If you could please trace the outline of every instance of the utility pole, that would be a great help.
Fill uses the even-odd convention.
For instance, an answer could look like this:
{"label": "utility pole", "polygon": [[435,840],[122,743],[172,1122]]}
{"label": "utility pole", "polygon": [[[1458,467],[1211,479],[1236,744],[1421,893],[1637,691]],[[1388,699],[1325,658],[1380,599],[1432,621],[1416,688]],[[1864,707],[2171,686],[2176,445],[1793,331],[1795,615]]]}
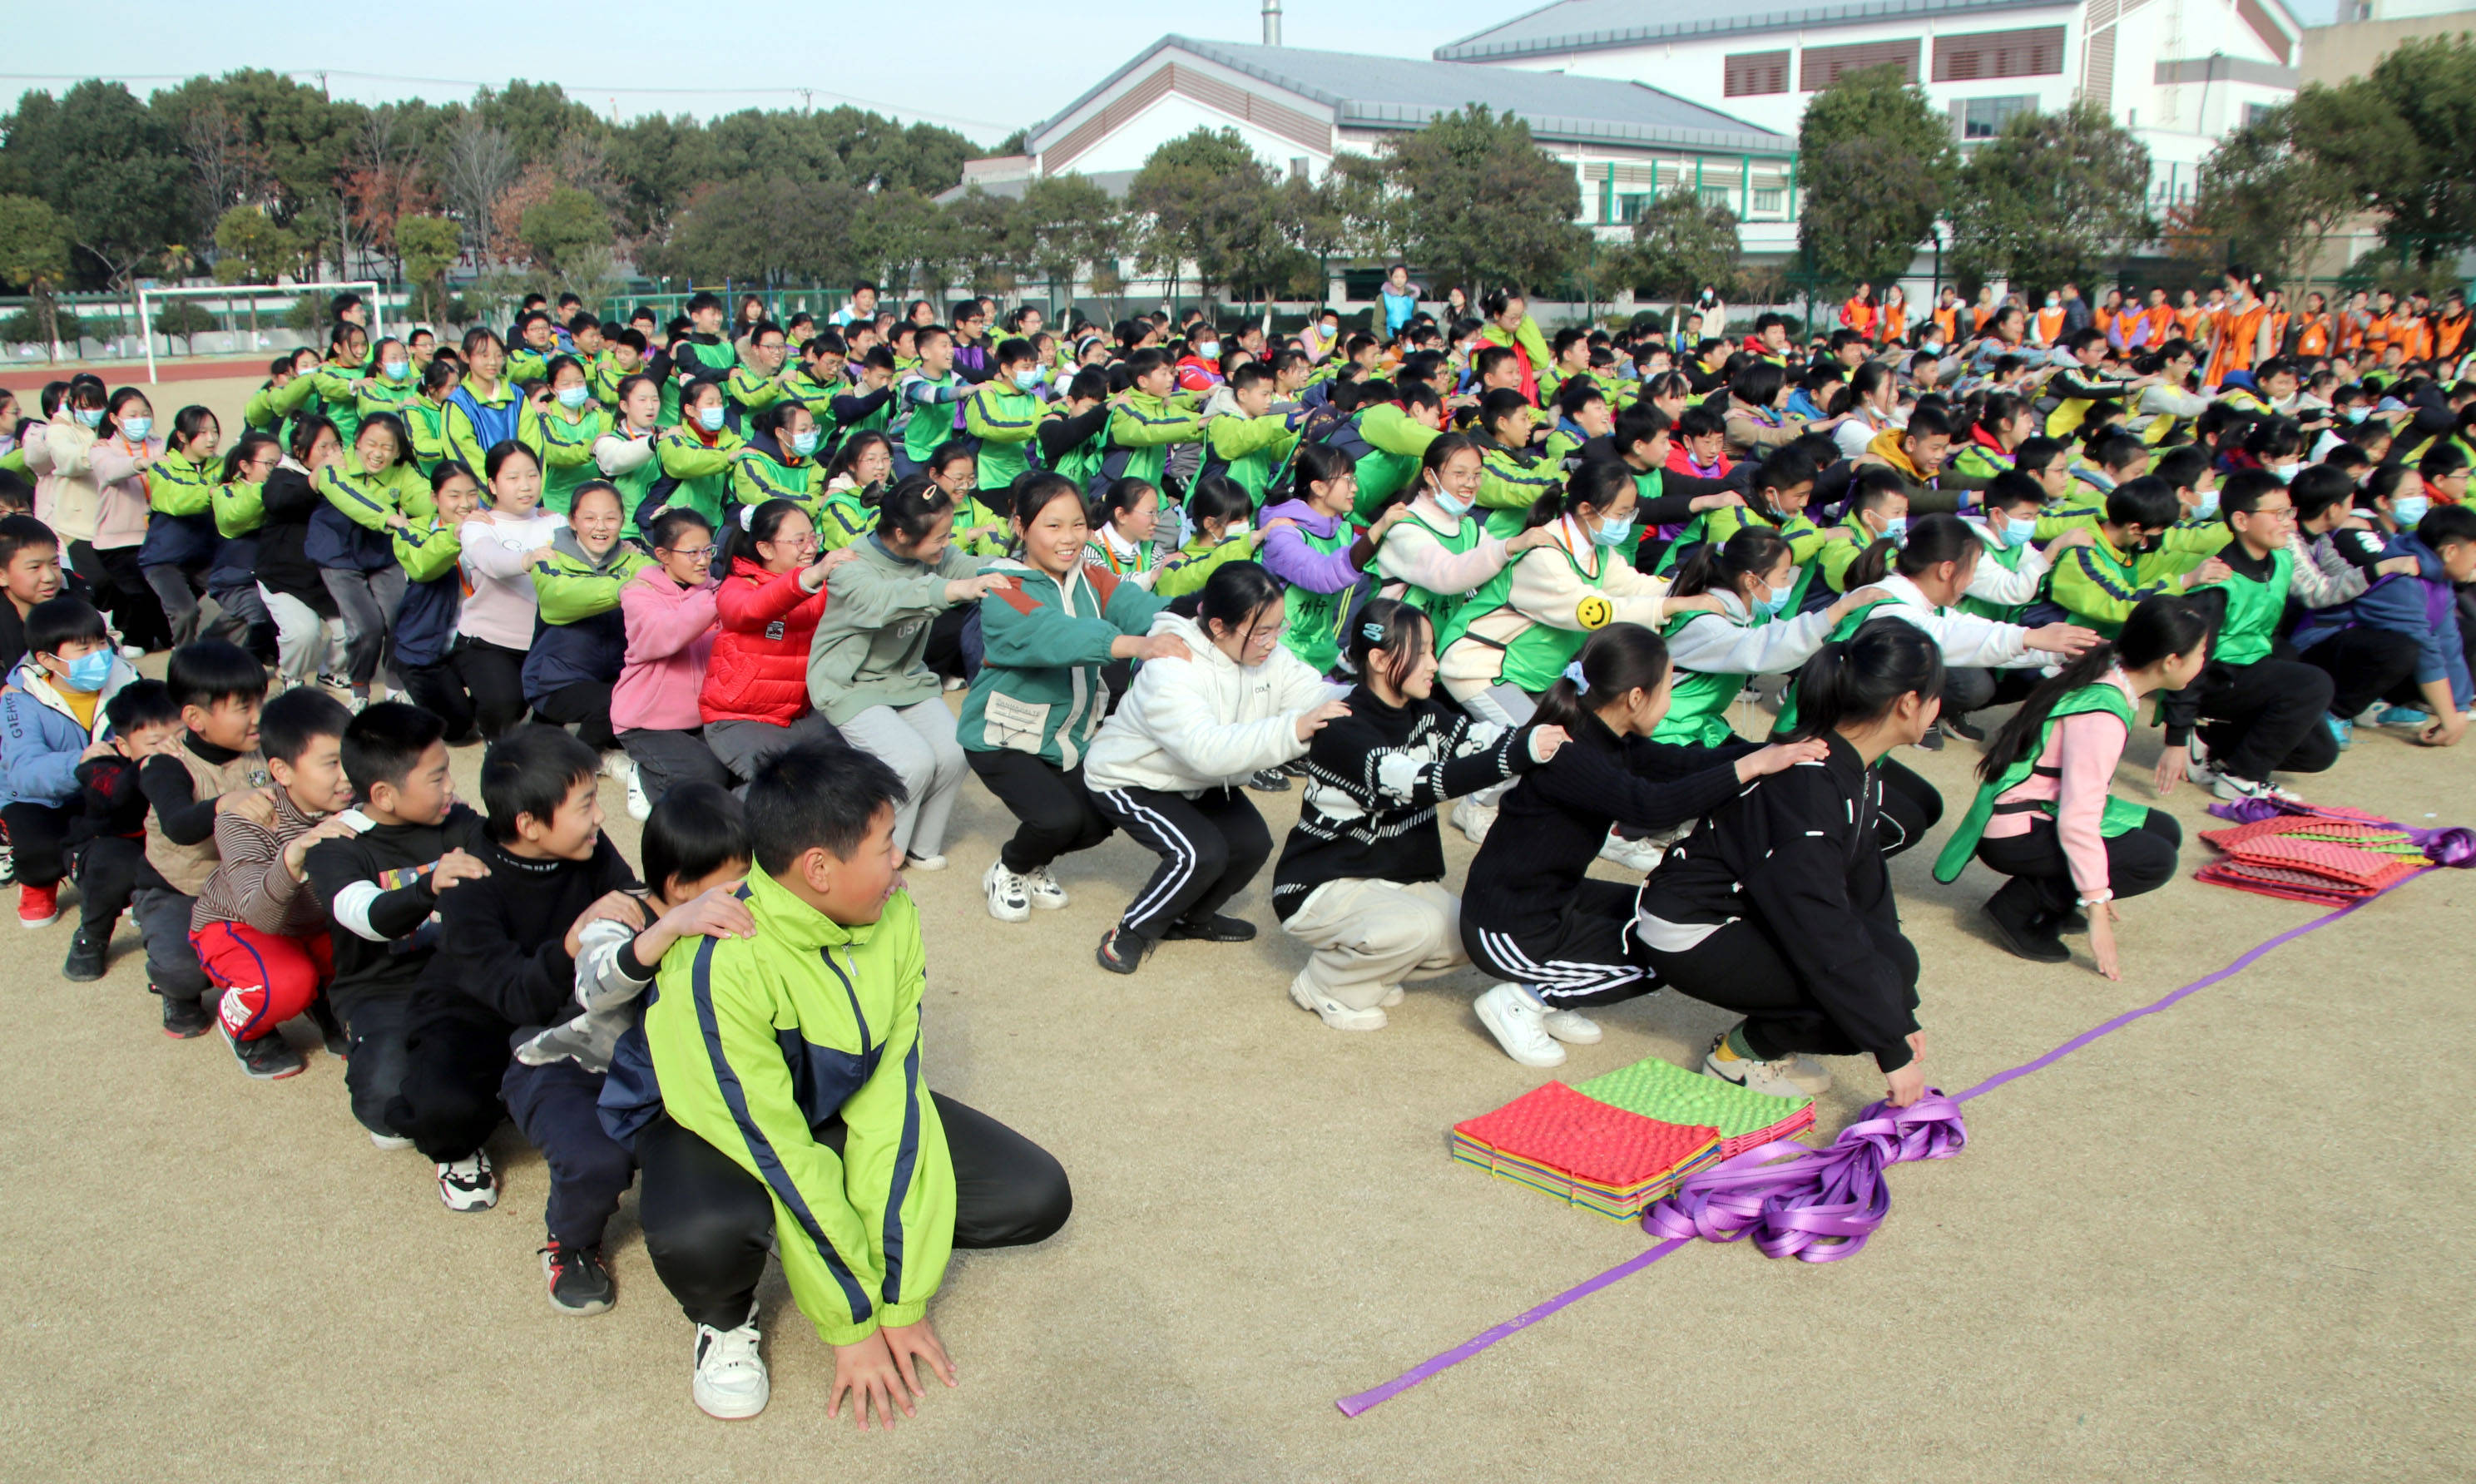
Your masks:
{"label": "utility pole", "polygon": [[329,96],[328,82],[328,74],[324,69],[314,73],[319,82],[323,101],[333,101]]}
{"label": "utility pole", "polygon": [[804,116],[812,111],[813,89],[806,87],[797,89],[803,97],[803,111]]}

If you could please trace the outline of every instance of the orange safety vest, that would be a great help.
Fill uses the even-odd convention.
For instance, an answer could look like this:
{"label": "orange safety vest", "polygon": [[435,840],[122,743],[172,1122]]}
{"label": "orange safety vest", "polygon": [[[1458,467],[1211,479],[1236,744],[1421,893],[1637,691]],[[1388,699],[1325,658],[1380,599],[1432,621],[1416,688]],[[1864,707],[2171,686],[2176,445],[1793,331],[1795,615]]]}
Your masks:
{"label": "orange safety vest", "polygon": [[1983,334],[1988,325],[1997,314],[2000,307],[1972,306],[1973,322],[1972,334]]}
{"label": "orange safety vest", "polygon": [[2239,311],[2231,308],[2220,314],[2214,332],[2206,385],[2213,389],[2220,385],[2228,372],[2251,370],[2260,334],[2267,313],[2266,306],[2257,299]]}
{"label": "orange safety vest", "polygon": [[1961,307],[1956,305],[1946,308],[1938,308],[1932,311],[1931,318],[1941,332],[1946,345],[1951,344],[1957,337],[1956,322]]}
{"label": "orange safety vest", "polygon": [[2171,327],[2180,329],[2175,311],[2171,306],[2160,305],[2143,311],[2148,322],[2149,332],[2146,344],[2153,350],[2165,344]]}
{"label": "orange safety vest", "polygon": [[2456,316],[2442,315],[2434,320],[2434,352],[2437,357],[2446,359],[2457,358],[2465,339],[2471,317],[2468,312],[2464,311]]}
{"label": "orange safety vest", "polygon": [[2360,351],[2364,344],[2369,325],[2370,315],[2351,310],[2339,314],[2338,323],[2340,349],[2351,356]]}
{"label": "orange safety vest", "polygon": [[1855,330],[1860,334],[1869,335],[1876,314],[1876,309],[1873,304],[1853,297],[1845,303],[1840,317],[1843,325]]}
{"label": "orange safety vest", "polygon": [[1879,306],[1877,324],[1877,338],[1883,342],[1904,341],[1907,336],[1909,318],[1905,302],[1895,307],[1887,302]]}
{"label": "orange safety vest", "polygon": [[2369,351],[2378,352],[2387,347],[2397,333],[2397,321],[2393,314],[2376,314],[2368,317],[2363,338],[2364,347]]}
{"label": "orange safety vest", "polygon": [[2289,310],[2281,309],[2269,315],[2273,354],[2282,354],[2287,342],[2287,333],[2292,316]]}
{"label": "orange safety vest", "polygon": [[2330,347],[2331,334],[2329,318],[2326,314],[2317,316],[2305,316],[2298,334],[2295,352],[2299,357],[2315,358],[2326,355]]}
{"label": "orange safety vest", "polygon": [[2425,316],[2402,316],[2398,326],[2399,340],[2405,349],[2406,358],[2410,362],[2432,359],[2434,340],[2431,323]]}
{"label": "orange safety vest", "polygon": [[2196,338],[2198,325],[2205,312],[2201,307],[2195,306],[2190,309],[2176,309],[2170,312],[2179,336],[2188,340]]}
{"label": "orange safety vest", "polygon": [[2042,307],[2035,314],[2035,343],[2043,346],[2050,346],[2054,344],[2064,323],[2065,311],[2062,308],[2047,309]]}

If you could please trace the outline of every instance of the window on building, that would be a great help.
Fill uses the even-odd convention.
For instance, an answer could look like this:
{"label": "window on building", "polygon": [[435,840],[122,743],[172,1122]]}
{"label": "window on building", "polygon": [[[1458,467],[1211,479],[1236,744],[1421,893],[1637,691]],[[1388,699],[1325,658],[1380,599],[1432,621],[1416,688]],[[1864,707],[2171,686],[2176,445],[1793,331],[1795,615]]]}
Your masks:
{"label": "window on building", "polygon": [[2014,116],[2034,111],[2036,103],[2035,95],[2012,95],[1963,100],[1953,106],[1960,116],[1960,136],[1964,142],[1994,138]]}
{"label": "window on building", "polygon": [[1727,55],[1723,61],[1723,92],[1728,97],[1787,93],[1790,52],[1782,49],[1758,53]]}
{"label": "window on building", "polygon": [[2244,107],[2244,123],[2246,127],[2258,125],[2270,115],[2273,111],[2271,106],[2259,103],[2247,103]]}
{"label": "window on building", "polygon": [[1920,40],[1913,38],[1802,49],[1799,66],[1799,89],[1806,92],[1820,91],[1845,74],[1890,64],[1900,66],[1905,82],[1918,83]]}
{"label": "window on building", "polygon": [[1756,186],[1751,193],[1751,210],[1757,213],[1778,213],[1786,210],[1786,192],[1783,186]]}
{"label": "window on building", "polygon": [[1938,83],[1976,81],[2014,77],[2061,75],[2064,71],[2065,27],[2049,27],[2010,31],[1940,36],[1935,40],[1932,80]]}
{"label": "window on building", "polygon": [[1617,221],[1629,226],[1638,221],[1655,197],[1647,193],[1633,192],[1620,194],[1617,198]]}
{"label": "window on building", "polygon": [[1699,191],[1699,200],[1704,207],[1735,207],[1738,199],[1738,190],[1732,186],[1704,185]]}

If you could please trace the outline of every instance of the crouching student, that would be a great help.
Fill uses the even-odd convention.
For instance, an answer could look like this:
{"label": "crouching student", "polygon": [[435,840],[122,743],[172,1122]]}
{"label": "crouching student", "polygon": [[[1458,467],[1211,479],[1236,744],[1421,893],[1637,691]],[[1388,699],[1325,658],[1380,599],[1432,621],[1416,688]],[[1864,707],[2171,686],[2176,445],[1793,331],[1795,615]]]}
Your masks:
{"label": "crouching student", "polygon": [[218,865],[216,825],[224,813],[245,812],[266,824],[274,815],[264,792],[270,778],[260,747],[260,715],[265,700],[266,671],[251,655],[224,641],[201,640],[171,653],[165,681],[181,710],[184,730],[178,746],[142,763],[139,781],[150,804],[145,851],[148,871],[133,900],[146,949],[150,990],[161,998],[164,1034],[185,1039],[202,1035],[214,1022],[206,999],[209,981],[189,936],[194,899]]}
{"label": "crouching student", "polygon": [[119,688],[103,706],[110,730],[109,751],[87,750],[75,769],[83,806],[68,834],[68,848],[80,895],[80,924],[62,969],[63,977],[79,983],[103,977],[110,942],[121,914],[132,906],[136,892],[149,875],[144,858],[145,823],[148,804],[139,780],[143,762],[179,745],[181,712],[163,682],[138,679]]}
{"label": "crouching student", "polygon": [[20,926],[38,929],[58,919],[58,884],[68,874],[64,849],[81,806],[77,771],[80,763],[111,752],[107,702],[137,677],[134,668],[116,654],[103,615],[82,598],[63,596],[34,606],[25,619],[27,655],[10,674],[8,689],[0,693],[1,789],[0,809],[14,854]]}
{"label": "crouching student", "polygon": [[[2464,506],[2439,506],[2424,510],[2411,530],[2392,536],[2379,550],[2381,578],[2353,602],[2311,612],[2293,634],[2304,660],[2330,675],[2334,690],[2327,715],[2329,729],[2344,747],[2358,714],[2414,716],[2419,740],[2430,745],[2452,746],[2467,732],[2472,693],[2458,592],[2476,577],[2476,510]],[[2390,562],[2414,562],[2414,574],[2388,572]]]}
{"label": "crouching student", "polygon": [[636,574],[653,565],[652,558],[620,538],[625,516],[616,490],[607,482],[593,479],[574,489],[567,526],[551,533],[545,555],[532,564],[531,576],[540,621],[520,671],[525,697],[538,721],[555,726],[575,725],[577,736],[599,753],[610,753],[615,776],[632,781],[635,769],[618,748],[611,720],[612,691],[623,666],[628,638],[620,604],[622,590]]}
{"label": "crouching student", "polygon": [[2038,686],[1992,741],[1977,771],[1982,782],[1976,800],[1934,865],[1938,881],[1955,880],[1971,855],[2011,879],[1985,903],[2004,945],[2019,957],[2044,963],[2069,960],[2059,935],[2084,913],[2098,972],[2120,978],[2113,933],[2114,901],[2154,890],[2172,878],[2182,836],[2178,823],[2166,813],[2114,797],[2109,789],[2142,696],[2182,689],[2197,676],[2206,656],[2208,623],[2187,600],[2160,595],[2138,605],[2116,640],[2086,652]]}
{"label": "crouching student", "polygon": [[815,631],[828,603],[826,584],[831,571],[858,556],[858,549],[848,546],[820,555],[820,539],[807,507],[786,499],[741,507],[718,556],[725,572],[709,606],[720,623],[696,698],[705,745],[729,774],[725,781],[749,779],[765,759],[801,742],[840,742],[840,735],[811,705],[805,678]]}
{"label": "crouching student", "polygon": [[1585,878],[1614,825],[1656,832],[1697,819],[1758,778],[1820,755],[1820,746],[1801,739],[1775,746],[1707,750],[1649,742],[1670,705],[1673,676],[1666,647],[1654,632],[1636,624],[1616,624],[1597,632],[1541,700],[1533,724],[1560,728],[1573,739],[1504,795],[1500,817],[1471,867],[1463,903],[1460,934],[1473,963],[1505,979],[1479,995],[1473,1009],[1506,1053],[1523,1066],[1553,1067],[1566,1060],[1563,1043],[1594,1045],[1602,1032],[1580,1009],[1637,997],[1652,986],[1628,935],[1637,886]]}
{"label": "crouching student", "polygon": [[455,797],[441,718],[417,705],[392,701],[366,707],[345,730],[339,756],[356,802],[350,812],[358,829],[312,846],[304,857],[311,891],[332,919],[333,976],[328,996],[349,1045],[344,1078],[353,1115],[380,1149],[409,1149],[413,1142],[388,1121],[387,1110],[401,1089],[408,1063],[407,1033],[414,993],[439,942],[438,903],[458,883],[484,877],[483,821]]}
{"label": "crouching student", "polygon": [[1098,945],[1098,961],[1112,973],[1133,974],[1153,945],[1167,938],[1243,943],[1255,936],[1255,926],[1219,911],[1251,879],[1271,853],[1270,832],[1242,787],[1254,773],[1300,758],[1319,730],[1348,712],[1338,694],[1280,640],[1287,621],[1281,583],[1255,562],[1233,562],[1217,570],[1204,587],[1194,621],[1168,610],[1154,617],[1152,632],[1177,638],[1192,657],[1148,663],[1092,743],[1084,772],[1102,814],[1161,858],[1161,864]]}
{"label": "crouching student", "polygon": [[749,868],[750,849],[740,804],[719,786],[705,782],[672,789],[651,812],[642,838],[643,872],[653,888],[641,899],[596,903],[570,932],[575,968],[574,996],[557,1013],[564,1017],[517,1045],[501,1089],[511,1117],[528,1140],[542,1151],[551,1175],[541,1256],[551,1307],[582,1317],[607,1311],[616,1295],[601,1251],[606,1228],[633,1166],[633,1156],[604,1128],[598,1105],[619,1039],[641,1018],[641,999],[669,946],[686,936],[754,936],[755,922],[736,892]]}
{"label": "crouching student", "polygon": [[630,1036],[606,1087],[604,1116],[611,1132],[631,1141],[644,1179],[639,1214],[655,1271],[696,1326],[691,1398],[717,1419],[755,1417],[770,1399],[755,1298],[770,1249],[779,1249],[793,1299],[836,1353],[828,1417],[849,1397],[858,1425],[911,1410],[925,1365],[952,1385],[954,1373],[926,1314],[953,1250],[1038,1243],[1063,1226],[1073,1204],[1066,1174],[1046,1151],[997,1121],[928,1089],[921,1063],[921,1002],[927,965],[917,904],[903,887],[897,816],[904,785],[880,759],[846,747],[809,745],[775,756],[751,782],[745,806],[755,869],[740,891],[757,934],[685,938],[664,953],[641,1030],[644,1057],[631,1072]]}
{"label": "crouching student", "polygon": [[989,915],[1002,922],[1024,922],[1032,907],[1062,909],[1069,899],[1050,870],[1058,857],[1098,846],[1115,828],[1095,803],[1084,779],[1084,760],[1107,708],[1103,668],[1114,661],[1190,659],[1187,644],[1175,634],[1149,632],[1167,600],[1081,558],[1089,529],[1078,487],[1061,474],[1034,473],[1017,486],[1013,526],[1023,556],[991,568],[1015,582],[979,600],[985,658],[962,707],[955,733],[971,769],[1020,823],[982,878]]}
{"label": "crouching student", "polygon": [[392,551],[405,576],[403,596],[391,614],[391,660],[410,701],[440,717],[450,745],[462,745],[475,739],[475,701],[449,661],[464,598],[459,532],[480,507],[481,488],[470,470],[455,459],[445,459],[436,464],[430,478],[433,510],[419,519],[397,511],[390,518]]}
{"label": "crouching student", "polygon": [[[575,932],[597,905],[627,910],[621,894],[636,885],[633,874],[604,833],[596,788],[599,757],[590,747],[556,728],[529,724],[509,730],[486,753],[480,777],[488,835],[479,856],[486,871],[440,900],[440,939],[408,1012],[407,1069],[384,1119],[436,1164],[442,1201],[455,1212],[487,1209],[497,1201],[500,1179],[483,1145],[503,1117],[501,1094],[512,1046],[557,1021],[574,987]],[[622,1160],[595,1171],[599,1185],[577,1195],[579,1208],[615,1206],[632,1174]]]}
{"label": "crouching student", "polygon": [[1872,768],[1896,746],[1915,744],[1934,724],[1944,681],[1942,655],[1932,636],[1909,624],[1879,618],[1818,653],[1799,675],[1801,766],[1786,768],[1725,800],[1667,855],[1641,892],[1633,931],[1658,979],[1679,993],[1747,1017],[1716,1041],[1701,1064],[1705,1074],[1768,1094],[1808,1098],[1829,1089],[1831,1076],[1812,1056],[1870,1053],[1886,1078],[1890,1102],[1906,1107],[1924,1092],[1923,1039],[1916,1018],[1919,954],[1902,933],[1876,829],[1884,791]]}
{"label": "crouching student", "polygon": [[636,765],[628,803],[631,816],[643,818],[671,788],[697,781],[728,787],[731,776],[705,740],[699,700],[718,640],[717,588],[710,576],[716,553],[714,531],[696,510],[681,507],[653,518],[645,532],[655,561],[623,586],[619,595],[627,640],[621,672],[612,691],[611,715],[615,736]]}
{"label": "crouching student", "polygon": [[332,1053],[344,1052],[340,1030],[323,998],[334,967],[326,906],[307,885],[304,857],[312,846],[358,831],[358,822],[343,813],[353,794],[340,761],[341,740],[353,713],[322,689],[302,686],[266,702],[260,717],[261,749],[271,779],[271,821],[237,812],[220,814],[213,829],[219,863],[195,898],[190,935],[200,962],[218,994],[216,1021],[246,1075],[257,1079],[287,1078],[305,1066],[281,1032],[284,1023],[315,1008]]}
{"label": "crouching student", "polygon": [[1460,940],[1460,900],[1442,885],[1445,866],[1436,810],[1439,802],[1499,782],[1553,757],[1567,736],[1557,726],[1514,730],[1473,720],[1434,699],[1433,625],[1421,607],[1379,597],[1356,615],[1348,654],[1360,682],[1344,701],[1349,712],[1317,731],[1309,744],[1302,807],[1274,873],[1273,906],[1287,932],[1315,951],[1289,987],[1291,1000],[1337,1030],[1374,1030],[1386,1025],[1385,1007],[1402,999],[1404,978],[1444,974],[1470,962]]}

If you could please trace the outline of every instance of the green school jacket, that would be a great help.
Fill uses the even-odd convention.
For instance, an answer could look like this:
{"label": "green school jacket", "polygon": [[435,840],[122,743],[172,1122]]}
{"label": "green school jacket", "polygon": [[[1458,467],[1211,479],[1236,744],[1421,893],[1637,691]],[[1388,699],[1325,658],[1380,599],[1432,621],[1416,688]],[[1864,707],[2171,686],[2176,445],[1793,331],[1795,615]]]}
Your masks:
{"label": "green school jacket", "polygon": [[409,582],[418,583],[434,580],[457,566],[460,558],[460,539],[458,527],[440,525],[434,514],[423,522],[416,522],[392,533],[391,547]]}
{"label": "green school jacket", "polygon": [[328,504],[359,526],[378,532],[388,530],[388,516],[402,512],[409,520],[424,520],[434,514],[435,508],[428,483],[411,465],[397,463],[374,477],[364,471],[357,454],[348,449],[341,459],[319,470],[312,483]]}
{"label": "green school jacket", "polygon": [[788,499],[800,505],[809,514],[813,525],[822,501],[815,491],[819,483],[819,467],[813,459],[795,458],[787,462],[753,449],[749,456],[732,463],[729,482],[736,504],[752,506],[772,499]]}
{"label": "green school jacket", "polygon": [[[1248,493],[1252,507],[1261,509],[1267,491],[1299,445],[1300,435],[1281,415],[1269,413],[1261,417],[1221,416],[1204,425],[1205,458],[1201,473],[1221,473]],[[1361,474],[1361,497],[1363,501],[1365,475]]]}
{"label": "green school jacket", "polygon": [[1521,533],[1532,505],[1546,492],[1561,487],[1564,478],[1563,458],[1574,445],[1567,435],[1558,433],[1542,449],[1510,450],[1491,438],[1478,439],[1482,457],[1481,482],[1474,498],[1476,506],[1489,512],[1486,518],[1488,533],[1508,537]]}
{"label": "green school jacket", "polygon": [[1031,394],[994,380],[978,385],[961,404],[966,433],[980,440],[977,460],[978,488],[985,490],[1006,488],[1028,468],[1028,450],[1039,425],[1043,405]]}
{"label": "green school jacket", "polygon": [[1174,558],[1161,566],[1152,585],[1152,591],[1164,598],[1175,598],[1201,591],[1212,573],[1230,561],[1252,559],[1257,545],[1243,532],[1226,536],[1218,544],[1209,544],[1199,532]]}
{"label": "green school jacket", "polygon": [[211,459],[206,464],[198,464],[183,455],[168,451],[150,464],[144,474],[150,510],[169,517],[191,516],[210,511],[219,461]]}
{"label": "green school jacket", "polygon": [[[598,566],[582,555],[582,547],[573,552],[555,548],[549,556],[534,563],[531,575],[542,622],[552,625],[568,625],[618,608],[621,590],[637,573],[655,564],[652,557],[622,543]],[[572,532],[560,532],[557,539],[562,546],[573,542]]]}
{"label": "green school jacket", "polygon": [[570,509],[576,488],[588,480],[601,478],[593,454],[593,442],[610,431],[610,413],[589,402],[573,421],[566,416],[564,408],[538,414],[529,406],[526,416],[520,419],[519,440],[533,449],[544,464],[543,506],[565,515]]}
{"label": "green school jacket", "polygon": [[958,375],[950,370],[942,380],[915,374],[904,379],[897,388],[901,426],[899,441],[904,452],[914,464],[925,464],[931,453],[955,436],[953,426],[954,404],[969,389]]}
{"label": "green school jacket", "polygon": [[1163,400],[1138,390],[1130,393],[1126,402],[1114,408],[1106,422],[1107,452],[1102,462],[1118,476],[1140,478],[1157,485],[1161,481],[1170,445],[1201,441],[1206,421],[1189,399],[1177,394]]}
{"label": "green school jacket", "polygon": [[[908,892],[897,890],[876,923],[846,927],[825,917],[762,872],[753,872],[740,893],[758,925],[755,938],[681,938],[663,958],[642,1027],[667,1114],[764,1183],[774,1202],[779,1251],[793,1298],[829,1345],[856,1344],[884,1326],[916,1323],[939,1286],[951,1252],[954,1209],[953,1175],[941,1125],[921,1068],[920,1007],[927,965],[918,911]],[[815,1134],[838,1118],[846,1131],[839,1153]]]}
{"label": "green school jacket", "polygon": [[730,468],[734,452],[745,446],[745,440],[726,428],[715,433],[710,445],[690,428],[679,427],[665,431],[655,439],[656,458],[664,474],[676,481],[668,504],[673,507],[683,506],[697,509],[717,531],[725,529],[721,524],[724,511],[731,506]]}
{"label": "green school jacket", "polygon": [[2048,590],[2053,600],[2075,619],[2109,638],[2117,634],[2139,603],[2148,596],[2175,590],[2166,580],[2144,581],[2135,560],[2118,552],[2101,532],[2093,542],[2064,551],[2049,576]]}

